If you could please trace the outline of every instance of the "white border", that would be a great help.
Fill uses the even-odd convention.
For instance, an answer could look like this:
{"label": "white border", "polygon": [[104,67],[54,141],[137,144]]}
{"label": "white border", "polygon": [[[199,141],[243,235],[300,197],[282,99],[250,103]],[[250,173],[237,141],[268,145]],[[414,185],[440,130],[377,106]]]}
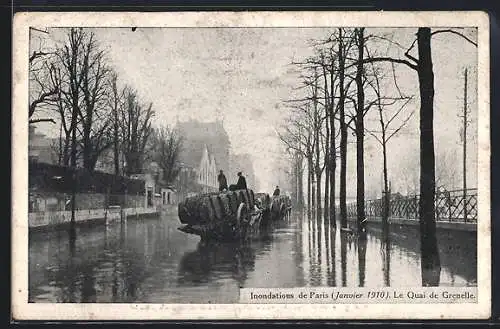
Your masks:
{"label": "white border", "polygon": [[[298,12],[237,12],[117,13],[54,12],[48,13],[19,13],[14,16],[13,48],[12,179],[12,317],[16,320],[136,320],[263,319],[482,319],[490,317],[491,299],[490,173],[489,64],[489,16],[483,12]],[[28,120],[26,108],[28,97],[29,26],[38,27],[56,26],[109,27],[213,27],[217,26],[234,27],[331,27],[350,26],[383,27],[415,27],[420,26],[443,27],[478,27],[478,188],[478,280],[479,300],[477,304],[339,304],[335,305],[325,304],[163,304],[40,304],[28,303],[28,224],[27,217],[28,163],[27,159],[28,141]]]}

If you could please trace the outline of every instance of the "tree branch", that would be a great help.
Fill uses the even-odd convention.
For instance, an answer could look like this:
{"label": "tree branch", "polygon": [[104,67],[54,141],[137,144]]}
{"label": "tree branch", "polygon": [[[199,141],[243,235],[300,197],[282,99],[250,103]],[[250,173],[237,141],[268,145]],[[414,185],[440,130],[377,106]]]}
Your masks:
{"label": "tree branch", "polygon": [[52,53],[47,53],[40,51],[34,51],[32,55],[29,58],[29,63],[31,64],[36,58],[47,55],[48,55]]}
{"label": "tree branch", "polygon": [[477,42],[475,42],[461,33],[453,30],[451,29],[445,29],[443,30],[437,30],[431,33],[431,36],[434,35],[441,33],[451,33],[459,36],[463,38],[469,42],[470,43],[477,47]]}
{"label": "tree branch", "polygon": [[383,143],[381,139],[374,133],[371,131],[367,129],[364,130],[370,134],[370,135],[376,139],[376,141],[382,145],[383,145]]}
{"label": "tree branch", "polygon": [[[368,63],[383,62],[395,63],[404,64],[410,68],[414,70],[418,69],[417,65],[413,64],[407,60],[394,58],[390,57],[373,57],[369,58],[363,59],[363,63],[366,64]],[[353,66],[357,63],[354,63],[349,66]]]}
{"label": "tree branch", "polygon": [[43,122],[50,122],[54,124],[56,123],[54,119],[48,118],[44,118],[42,119],[31,119],[29,120],[29,124],[33,124]]}
{"label": "tree branch", "polygon": [[403,121],[401,125],[386,138],[386,142],[387,142],[398,132],[404,127],[412,116],[413,116],[414,112],[411,112],[409,116]]}

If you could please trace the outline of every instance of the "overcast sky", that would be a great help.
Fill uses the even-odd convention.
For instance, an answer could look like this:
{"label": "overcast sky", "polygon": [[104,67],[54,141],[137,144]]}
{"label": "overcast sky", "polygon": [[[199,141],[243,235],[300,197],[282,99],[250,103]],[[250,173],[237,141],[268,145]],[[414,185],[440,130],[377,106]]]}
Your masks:
{"label": "overcast sky", "polygon": [[[275,184],[275,169],[281,144],[275,132],[288,114],[283,101],[294,97],[292,89],[301,83],[296,70],[290,63],[311,55],[310,39],[325,39],[335,28],[139,28],[134,32],[128,28],[103,28],[93,30],[121,81],[136,88],[144,101],[151,101],[156,114],[155,125],[172,125],[177,120],[197,119],[201,121],[211,121],[221,118],[229,135],[234,153],[249,153],[253,156],[255,169],[263,190],[271,191]],[[477,48],[452,34],[440,34],[433,37],[432,45],[435,77],[435,128],[437,161],[447,158],[448,166],[460,173],[461,148],[459,135],[460,121],[459,115],[463,106],[463,69],[469,66],[469,105],[472,121],[469,137],[470,147],[469,165],[475,167],[477,104]],[[389,145],[389,171],[398,177],[392,177],[394,187],[405,193],[400,172],[412,172],[418,177],[418,129],[418,82],[416,72],[400,65],[396,69],[399,85],[404,93],[416,96],[416,100],[408,105],[407,112],[416,111],[408,125]],[[367,192],[380,191],[381,177],[380,147],[367,135],[366,159]],[[408,47],[415,37],[416,28],[404,29],[367,29],[366,34],[393,35],[394,40]],[[386,49],[387,42],[378,42],[374,48],[377,53],[402,56],[396,45]],[[65,29],[51,29],[48,38],[62,41]],[[349,157],[349,179],[355,180],[355,155]],[[54,136],[59,129],[50,130],[49,125],[39,125],[40,129]],[[476,178],[476,169],[471,167],[469,175],[471,188]],[[367,126],[377,128],[375,117],[368,115]],[[475,30],[463,30],[471,39],[477,40]],[[355,195],[355,184],[348,184],[348,194]],[[460,187],[461,183],[460,175],[456,175],[458,180],[450,183]],[[388,76],[387,92],[394,89]],[[355,152],[354,145],[349,145],[351,154]],[[391,66],[386,66],[389,75]]]}

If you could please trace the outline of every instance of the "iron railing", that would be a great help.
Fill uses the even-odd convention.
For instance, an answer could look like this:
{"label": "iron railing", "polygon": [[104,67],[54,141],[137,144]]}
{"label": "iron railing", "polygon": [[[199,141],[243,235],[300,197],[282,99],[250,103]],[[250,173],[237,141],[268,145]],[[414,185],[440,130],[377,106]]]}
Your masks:
{"label": "iron railing", "polygon": [[[435,214],[436,221],[463,222],[477,222],[478,209],[477,188],[463,190],[441,191],[436,192],[435,199]],[[403,196],[398,194],[397,196],[391,195],[389,202],[389,218],[418,219],[419,199],[419,195],[415,195]],[[365,200],[365,215],[368,217],[382,217],[384,201],[383,199]],[[347,212],[349,217],[357,216],[356,203],[351,203],[347,205]]]}

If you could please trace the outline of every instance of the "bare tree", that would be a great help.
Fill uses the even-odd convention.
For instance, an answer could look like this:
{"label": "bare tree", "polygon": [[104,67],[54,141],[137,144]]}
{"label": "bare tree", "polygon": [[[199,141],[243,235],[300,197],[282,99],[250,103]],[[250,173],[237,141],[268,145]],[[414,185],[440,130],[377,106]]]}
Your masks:
{"label": "bare tree", "polygon": [[[421,239],[422,279],[424,285],[437,285],[439,281],[440,263],[436,235],[435,210],[435,165],[433,124],[434,98],[434,78],[431,45],[432,36],[443,33],[451,33],[460,36],[477,47],[477,43],[457,31],[449,29],[431,31],[430,27],[419,27],[417,33],[417,37],[404,54],[407,59],[387,57],[374,57],[363,59],[363,63],[374,62],[386,62],[403,64],[417,72],[419,81],[420,103],[420,196],[419,210]],[[417,43],[418,59],[409,53]]]}
{"label": "bare tree", "polygon": [[318,219],[321,214],[321,181],[323,169],[321,165],[321,160],[322,156],[320,152],[321,148],[320,146],[321,142],[322,116],[318,96],[319,89],[318,82],[319,76],[317,71],[317,67],[313,67],[313,76],[307,81],[304,82],[310,86],[310,95],[312,99],[312,126],[314,137],[314,161],[313,165],[315,176],[315,191],[313,192],[316,198],[315,203],[316,208],[315,212]]}
{"label": "bare tree", "polygon": [[338,107],[340,126],[340,189],[339,193],[340,213],[341,227],[347,227],[346,181],[347,167],[347,155],[348,133],[348,126],[345,108],[347,95],[349,88],[345,83],[346,79],[347,68],[346,63],[353,40],[352,34],[344,28],[339,28],[336,40],[338,48],[337,52],[338,64],[339,89],[338,98]]}
{"label": "bare tree", "polygon": [[[40,109],[48,105],[51,106],[57,99],[60,87],[60,80],[57,79],[56,72],[56,68],[54,64],[54,52],[46,50],[40,42],[39,50],[34,50],[29,59],[29,87],[30,91],[29,95],[30,99],[28,112],[29,124],[33,124],[41,122],[48,122],[55,123],[54,118],[43,118],[35,117],[35,113],[37,109]],[[36,29],[31,30],[45,33],[49,32]]]}
{"label": "bare tree", "polygon": [[365,105],[365,100],[364,83],[363,79],[364,75],[364,62],[363,64],[365,41],[364,28],[357,28],[355,31],[355,36],[358,53],[358,61],[356,67],[356,75],[355,79],[357,88],[357,101],[355,121],[356,141],[356,153],[357,175],[357,189],[356,198],[358,231],[364,231],[365,223],[365,210],[364,201],[365,197],[364,174],[364,127]]}
{"label": "bare tree", "polygon": [[[399,97],[402,102],[402,104],[396,111],[390,112],[386,109],[396,103],[393,102],[389,103],[385,103],[382,101],[386,98],[381,95],[381,91],[379,74],[375,73],[374,76],[375,83],[371,85],[377,97],[377,102],[376,106],[378,114],[378,118],[380,126],[380,131],[365,129],[368,133],[374,137],[376,141],[382,146],[383,168],[383,196],[384,200],[383,207],[382,220],[384,224],[387,224],[389,215],[390,193],[388,178],[387,151],[387,143],[407,124],[414,113],[413,111],[401,121],[399,119],[404,114],[404,110],[413,97],[406,97],[402,95]],[[392,99],[398,100],[398,97]],[[393,127],[395,123],[397,126]]]}
{"label": "bare tree", "polygon": [[151,120],[154,115],[151,103],[145,107],[139,100],[137,93],[134,89],[127,87],[124,94],[124,105],[121,114],[120,125],[121,125],[123,149],[126,165],[126,171],[127,175],[141,173],[144,168],[144,159],[147,142],[152,133]]}
{"label": "bare tree", "polygon": [[[313,136],[312,121],[310,107],[307,103],[305,104],[295,105],[291,107],[290,115],[286,122],[282,128],[282,132],[277,132],[280,139],[284,144],[290,154],[297,153],[306,160],[307,168],[307,210],[309,214],[313,209],[314,201],[312,196],[313,186],[313,167],[315,143]],[[302,174],[302,170],[300,170],[300,174]]]}
{"label": "bare tree", "polygon": [[68,34],[66,43],[58,53],[60,59],[66,75],[67,90],[65,92],[65,96],[68,102],[69,107],[71,110],[70,120],[71,146],[71,150],[70,159],[73,172],[73,176],[71,200],[71,214],[70,237],[70,241],[75,241],[76,236],[75,225],[75,214],[76,202],[77,180],[76,172],[77,160],[77,136],[76,136],[79,112],[80,112],[81,88],[83,76],[81,73],[81,50],[84,44],[84,34],[82,29],[78,29],[72,28]]}
{"label": "bare tree", "polygon": [[109,78],[108,82],[108,86],[110,93],[107,99],[107,104],[111,110],[112,118],[111,117],[112,123],[112,136],[111,136],[113,151],[113,163],[115,175],[119,175],[121,173],[120,166],[121,133],[120,126],[120,112],[123,106],[123,92],[125,91],[119,89],[118,84],[118,76],[116,72],[112,71]]}
{"label": "bare tree", "polygon": [[182,138],[176,131],[169,127],[162,127],[155,130],[152,136],[153,158],[158,165],[161,171],[163,181],[168,184],[173,183],[177,177],[180,171],[179,155],[182,149]]}
{"label": "bare tree", "polygon": [[82,85],[83,105],[79,111],[81,126],[81,145],[83,152],[83,166],[88,170],[93,171],[100,155],[112,145],[109,135],[111,120],[109,113],[106,109],[107,85],[107,77],[110,71],[105,61],[104,51],[100,49],[93,33],[85,35],[83,51],[82,75]]}

